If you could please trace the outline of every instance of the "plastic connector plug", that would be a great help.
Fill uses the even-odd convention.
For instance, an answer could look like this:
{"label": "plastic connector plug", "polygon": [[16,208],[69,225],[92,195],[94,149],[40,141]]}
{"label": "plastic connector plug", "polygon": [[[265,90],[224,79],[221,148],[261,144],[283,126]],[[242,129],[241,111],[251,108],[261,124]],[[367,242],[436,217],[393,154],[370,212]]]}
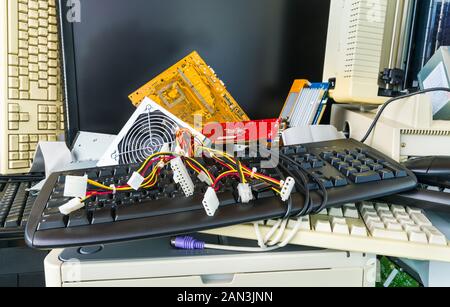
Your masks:
{"label": "plastic connector plug", "polygon": [[67,175],[65,180],[64,193],[64,197],[68,197],[83,198],[86,196],[88,181],[88,177],[87,175],[83,176],[71,176]]}
{"label": "plastic connector plug", "polygon": [[203,199],[202,203],[208,216],[213,217],[215,214],[220,205],[220,202],[215,191],[212,187],[209,187],[206,192]]}
{"label": "plastic connector plug", "polygon": [[197,240],[192,237],[187,236],[185,237],[177,237],[171,240],[171,244],[174,248],[186,250],[201,250],[205,249],[205,242]]}
{"label": "plastic connector plug", "polygon": [[82,203],[80,198],[74,198],[65,204],[61,206],[58,208],[61,213],[62,214],[67,216],[67,215],[71,214],[71,213],[83,208],[85,205],[86,204]]}
{"label": "plastic connector plug", "polygon": [[174,181],[180,185],[186,197],[192,196],[194,193],[195,187],[191,177],[182,160],[180,156],[170,161],[171,168],[173,171],[173,177]]}
{"label": "plastic connector plug", "polygon": [[197,177],[201,182],[205,183],[210,186],[213,184],[213,183],[210,178],[206,173],[202,171]]}
{"label": "plastic connector plug", "polygon": [[145,179],[145,178],[138,173],[139,172],[134,172],[127,183],[133,190],[138,191],[140,188]]}
{"label": "plastic connector plug", "polygon": [[240,202],[245,204],[250,202],[253,198],[253,194],[251,188],[249,184],[239,183],[241,184],[238,184],[237,188],[239,196]]}
{"label": "plastic connector plug", "polygon": [[280,196],[281,196],[282,201],[287,201],[290,197],[293,190],[296,182],[295,181],[292,177],[288,177],[284,183],[282,184]]}

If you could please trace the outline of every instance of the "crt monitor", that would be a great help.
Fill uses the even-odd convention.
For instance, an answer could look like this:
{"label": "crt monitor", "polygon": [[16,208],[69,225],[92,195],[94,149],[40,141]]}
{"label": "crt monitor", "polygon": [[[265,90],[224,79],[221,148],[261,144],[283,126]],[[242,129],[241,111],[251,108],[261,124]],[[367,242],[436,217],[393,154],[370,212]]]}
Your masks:
{"label": "crt monitor", "polygon": [[[79,131],[117,134],[135,109],[127,96],[195,49],[214,68],[218,75],[226,84],[229,91],[249,116],[253,119],[278,117],[294,78],[306,78],[312,81],[321,81],[324,60],[330,0],[302,1],[294,0],[128,0],[59,0],[60,15],[66,87],[66,103],[68,115],[68,142],[70,146]],[[66,18],[68,14],[76,13],[75,18]]]}

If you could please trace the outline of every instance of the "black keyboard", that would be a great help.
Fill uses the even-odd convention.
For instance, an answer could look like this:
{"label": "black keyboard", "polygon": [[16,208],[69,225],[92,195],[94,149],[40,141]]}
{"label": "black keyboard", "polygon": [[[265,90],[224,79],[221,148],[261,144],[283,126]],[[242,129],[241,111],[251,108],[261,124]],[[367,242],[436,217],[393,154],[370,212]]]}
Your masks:
{"label": "black keyboard", "polygon": [[[53,174],[47,181],[34,206],[26,231],[26,241],[32,247],[45,249],[109,243],[127,240],[176,235],[255,221],[298,215],[304,215],[318,212],[327,207],[377,198],[416,188],[417,181],[413,173],[384,155],[354,140],[339,140],[330,142],[316,143],[282,148],[279,154],[280,164],[260,171],[274,178],[283,179],[290,176],[296,179],[296,187],[291,197],[291,201],[284,202],[270,190],[259,189],[255,184],[253,191],[255,199],[248,204],[242,204],[237,201],[236,182],[232,179],[227,179],[217,194],[220,201],[220,207],[214,217],[207,216],[201,202],[208,186],[201,182],[191,173],[196,188],[193,196],[186,198],[172,178],[172,171],[167,168],[162,171],[157,186],[152,189],[94,197],[87,202],[85,208],[66,216],[61,214],[57,208],[70,200],[63,195],[65,175],[83,176],[87,174],[89,178],[107,185],[126,183],[138,166],[119,166],[84,170]],[[249,154],[241,161],[250,167],[259,166],[261,156]],[[213,173],[220,172],[220,168],[206,159],[198,160]]]}
{"label": "black keyboard", "polygon": [[31,195],[27,190],[39,182],[39,180],[44,178],[37,176],[28,176],[16,177],[7,176],[3,177],[0,177],[0,239],[16,239],[23,238],[24,230],[32,209],[36,196]]}

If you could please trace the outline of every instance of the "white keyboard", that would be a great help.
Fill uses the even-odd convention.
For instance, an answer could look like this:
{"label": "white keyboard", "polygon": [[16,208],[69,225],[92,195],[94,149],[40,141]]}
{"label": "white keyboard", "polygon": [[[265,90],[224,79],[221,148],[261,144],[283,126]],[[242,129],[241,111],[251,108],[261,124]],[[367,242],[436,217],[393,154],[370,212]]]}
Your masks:
{"label": "white keyboard", "polygon": [[0,12],[0,71],[1,75],[0,96],[0,174],[7,174],[28,172],[38,141],[54,141],[64,132],[64,114],[62,104],[62,93],[58,37],[57,18],[55,0],[0,0],[1,7]]}
{"label": "white keyboard", "polygon": [[[421,260],[430,260],[450,262],[450,247],[447,238],[435,227],[422,210],[398,206],[365,202],[357,205],[351,204],[346,205],[342,208],[334,208],[326,210],[317,215],[303,217],[301,227],[291,244],[357,252]],[[246,224],[208,231],[208,233],[212,234],[256,240],[254,225]],[[278,221],[271,221],[259,222],[263,238]],[[285,238],[298,220],[290,220],[284,235]]]}

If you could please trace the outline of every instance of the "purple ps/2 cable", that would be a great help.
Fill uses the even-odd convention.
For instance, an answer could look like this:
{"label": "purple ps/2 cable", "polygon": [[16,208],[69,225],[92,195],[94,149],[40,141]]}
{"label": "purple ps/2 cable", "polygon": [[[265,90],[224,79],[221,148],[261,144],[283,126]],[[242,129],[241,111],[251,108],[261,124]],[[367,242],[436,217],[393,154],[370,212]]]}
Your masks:
{"label": "purple ps/2 cable", "polygon": [[190,250],[201,250],[205,249],[205,242],[194,239],[195,238],[188,236],[184,236],[186,237],[177,237],[171,240],[171,242],[172,246],[179,249]]}

